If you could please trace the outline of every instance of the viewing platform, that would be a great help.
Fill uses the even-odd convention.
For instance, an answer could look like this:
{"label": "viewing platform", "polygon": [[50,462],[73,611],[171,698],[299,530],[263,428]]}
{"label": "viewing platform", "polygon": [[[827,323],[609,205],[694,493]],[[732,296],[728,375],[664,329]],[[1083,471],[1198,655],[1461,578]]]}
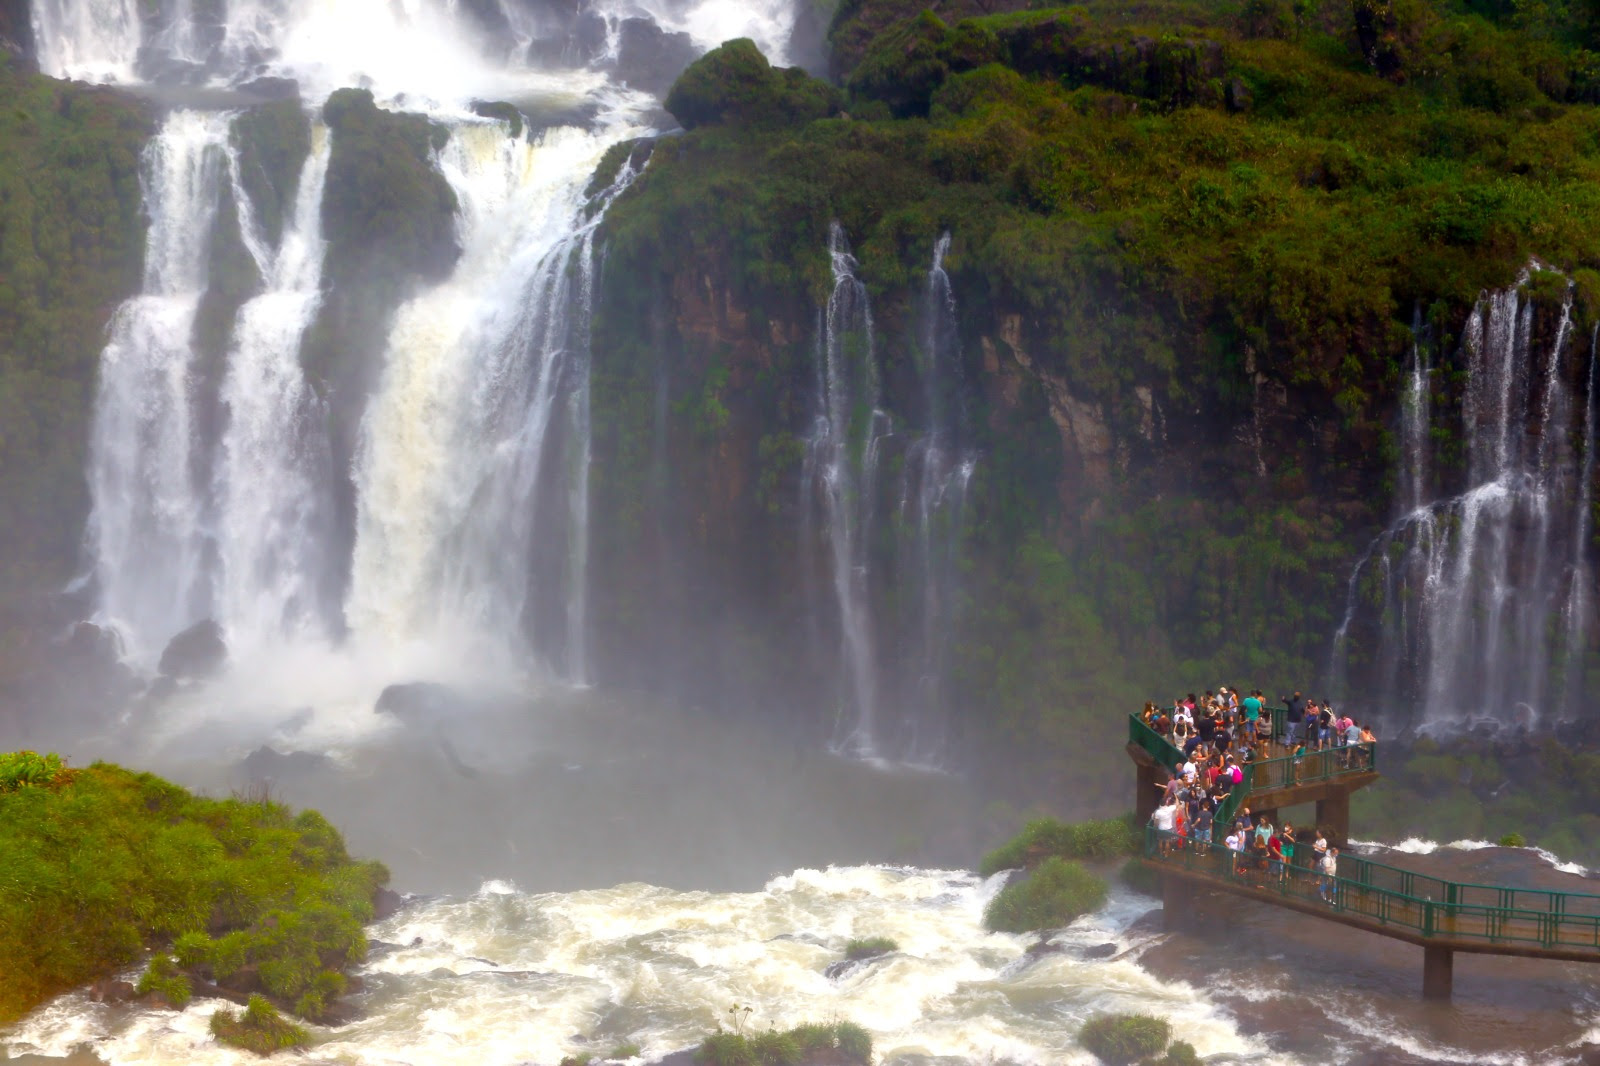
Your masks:
{"label": "viewing platform", "polygon": [[1424,951],[1423,997],[1448,1000],[1452,992],[1455,951],[1600,964],[1600,895],[1450,881],[1346,853],[1350,793],[1378,780],[1376,742],[1244,763],[1242,780],[1215,809],[1215,824],[1227,826],[1243,806],[1278,823],[1278,808],[1315,802],[1317,825],[1340,851],[1335,878],[1325,878],[1307,864],[1310,848],[1297,842],[1293,861],[1274,866],[1251,852],[1233,853],[1219,842],[1203,843],[1160,832],[1148,824],[1167,774],[1183,757],[1181,751],[1135,716],[1130,716],[1128,751],[1136,766],[1136,809],[1147,830],[1141,861],[1161,878],[1168,927],[1203,904],[1209,892],[1241,896],[1423,947]]}
{"label": "viewing platform", "polygon": [[[1334,845],[1343,848],[1348,843],[1350,820],[1350,794],[1379,780],[1376,742],[1306,752],[1303,756],[1286,755],[1242,763],[1243,783],[1234,787],[1215,813],[1216,825],[1226,825],[1242,806],[1249,806],[1254,816],[1265,814],[1276,824],[1279,808],[1316,803],[1316,821]],[[1161,787],[1175,766],[1184,763],[1184,752],[1137,717],[1130,714],[1128,752],[1136,767],[1136,792],[1134,809],[1141,825],[1147,822],[1159,803]],[[1281,734],[1281,710],[1274,715],[1274,742]]]}

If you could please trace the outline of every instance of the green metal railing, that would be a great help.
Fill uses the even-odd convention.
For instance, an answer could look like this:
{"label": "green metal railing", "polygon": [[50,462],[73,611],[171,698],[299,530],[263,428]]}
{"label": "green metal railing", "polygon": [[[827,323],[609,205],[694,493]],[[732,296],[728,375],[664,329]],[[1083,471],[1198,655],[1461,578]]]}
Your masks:
{"label": "green metal railing", "polygon": [[[1369,860],[1339,856],[1340,876],[1328,879],[1311,869],[1300,853],[1311,850],[1297,845],[1295,861],[1275,866],[1252,853],[1233,853],[1217,842],[1207,845],[1188,842],[1149,827],[1143,852],[1148,859],[1274,894],[1322,904],[1337,912],[1367,917],[1379,925],[1410,929],[1422,937],[1536,946],[1548,949],[1600,951],[1600,896],[1447,882]],[[1499,893],[1492,902],[1480,902],[1483,893]]]}
{"label": "green metal railing", "polygon": [[1129,741],[1139,747],[1152,757],[1161,767],[1170,768],[1184,761],[1184,753],[1168,740],[1145,723],[1136,715],[1129,715]]}

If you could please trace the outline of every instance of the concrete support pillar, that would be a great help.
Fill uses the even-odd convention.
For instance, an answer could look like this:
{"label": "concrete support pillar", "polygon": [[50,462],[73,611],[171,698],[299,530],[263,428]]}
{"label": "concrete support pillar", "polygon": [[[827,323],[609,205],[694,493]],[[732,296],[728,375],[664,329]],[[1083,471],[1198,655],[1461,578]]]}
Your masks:
{"label": "concrete support pillar", "polygon": [[1136,793],[1134,807],[1138,827],[1146,824],[1156,809],[1160,798],[1158,787],[1161,783],[1159,771],[1153,766],[1148,766],[1142,763],[1136,763]]}
{"label": "concrete support pillar", "polygon": [[1350,792],[1342,790],[1316,801],[1316,817],[1317,825],[1326,835],[1331,845],[1344,849],[1348,846],[1350,822]]}
{"label": "concrete support pillar", "polygon": [[1438,1000],[1448,1000],[1452,997],[1453,983],[1453,951],[1446,948],[1427,946],[1424,951],[1423,995],[1425,999]]}

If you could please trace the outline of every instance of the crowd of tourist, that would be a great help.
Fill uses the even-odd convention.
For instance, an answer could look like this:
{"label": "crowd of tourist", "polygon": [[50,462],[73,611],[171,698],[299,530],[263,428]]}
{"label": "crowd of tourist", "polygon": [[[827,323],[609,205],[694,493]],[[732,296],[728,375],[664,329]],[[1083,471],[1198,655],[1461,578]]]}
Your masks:
{"label": "crowd of tourist", "polygon": [[[1291,786],[1314,775],[1305,768],[1311,759],[1315,777],[1373,766],[1375,736],[1367,727],[1337,712],[1330,702],[1307,700],[1298,692],[1282,700],[1281,730],[1259,689],[1242,696],[1237,689],[1223,687],[1198,699],[1192,692],[1166,708],[1147,703],[1141,716],[1145,724],[1183,753],[1160,788],[1163,796],[1151,819],[1163,855],[1184,848],[1208,855],[1220,847],[1230,856],[1234,874],[1263,884],[1297,876],[1316,876],[1322,898],[1332,904],[1338,853],[1317,827],[1273,826],[1267,813],[1255,818],[1243,803],[1227,804],[1230,793],[1245,782],[1246,768],[1252,764],[1276,787]],[[1270,782],[1256,779],[1257,788]],[[1258,764],[1277,759],[1270,767]]]}

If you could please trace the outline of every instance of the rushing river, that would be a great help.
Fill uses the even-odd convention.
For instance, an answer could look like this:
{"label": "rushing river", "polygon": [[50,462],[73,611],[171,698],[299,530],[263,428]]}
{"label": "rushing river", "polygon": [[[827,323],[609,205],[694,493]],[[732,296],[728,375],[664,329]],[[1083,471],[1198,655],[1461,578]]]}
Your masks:
{"label": "rushing river", "polygon": [[[1225,900],[1197,929],[1164,933],[1157,899],[1115,884],[1104,908],[1043,939],[984,932],[981,913],[1004,876],[985,880],[966,869],[988,843],[981,798],[956,776],[877,768],[805,749],[776,729],[661,706],[642,697],[556,690],[535,696],[493,693],[391,713],[228,714],[239,694],[191,698],[98,738],[78,738],[76,760],[111,754],[221,795],[270,777],[275,794],[297,805],[315,805],[347,829],[353,851],[389,862],[399,891],[413,893],[403,911],[374,927],[356,1022],[318,1029],[305,1061],[383,1066],[555,1064],[564,1056],[638,1044],[646,1062],[694,1045],[737,1005],[750,1007],[748,1028],[850,1020],[872,1032],[880,1063],[896,1066],[1090,1063],[1075,1041],[1080,1022],[1099,1010],[1159,1013],[1212,1064],[1485,1064],[1519,1066],[1586,1062],[1584,1046],[1600,1042],[1600,1000],[1590,967],[1460,955],[1452,1004],[1420,1001],[1420,951],[1407,945],[1252,903]],[[61,998],[0,1036],[10,1056],[91,1054],[111,1064],[239,1064],[253,1059],[211,1041],[206,1022],[220,1002],[198,1000],[185,1011],[94,1004],[81,992]],[[1408,842],[1392,856],[1462,880],[1516,880],[1581,890],[1593,885],[1531,850]],[[848,939],[890,936],[898,952],[839,971]],[[292,750],[299,737],[332,757],[269,757],[257,745]]]}

